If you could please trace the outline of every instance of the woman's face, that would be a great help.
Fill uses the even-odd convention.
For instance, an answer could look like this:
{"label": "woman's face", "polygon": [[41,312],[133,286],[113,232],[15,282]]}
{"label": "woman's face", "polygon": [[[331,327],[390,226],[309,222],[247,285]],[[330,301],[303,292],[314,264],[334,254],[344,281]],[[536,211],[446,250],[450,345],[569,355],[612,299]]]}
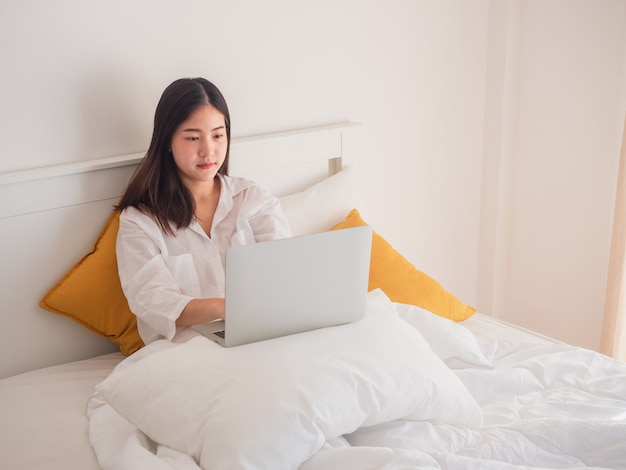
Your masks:
{"label": "woman's face", "polygon": [[199,108],[180,124],[173,134],[171,142],[171,149],[174,160],[184,184],[188,185],[200,182],[212,181],[225,160],[228,145],[224,115],[211,105],[207,104]]}

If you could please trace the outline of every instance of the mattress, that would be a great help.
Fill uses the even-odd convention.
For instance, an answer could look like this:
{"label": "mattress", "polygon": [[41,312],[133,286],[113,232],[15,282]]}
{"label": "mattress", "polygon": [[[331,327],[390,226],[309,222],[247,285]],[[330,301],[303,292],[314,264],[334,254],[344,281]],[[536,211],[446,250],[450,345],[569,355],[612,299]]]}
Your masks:
{"label": "mattress", "polygon": [[121,353],[113,353],[93,358],[46,368],[3,379],[0,383],[0,467],[14,469],[79,469],[83,470],[100,469],[88,438],[88,422],[84,412],[88,398],[93,394],[95,385],[103,380],[124,357]]}

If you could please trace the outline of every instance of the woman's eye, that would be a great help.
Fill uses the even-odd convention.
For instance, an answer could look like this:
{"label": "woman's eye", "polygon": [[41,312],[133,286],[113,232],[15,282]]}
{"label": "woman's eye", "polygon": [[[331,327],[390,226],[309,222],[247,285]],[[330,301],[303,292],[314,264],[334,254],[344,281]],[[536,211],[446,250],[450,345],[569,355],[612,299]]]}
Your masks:
{"label": "woman's eye", "polygon": [[198,137],[193,136],[185,138],[189,141],[194,141],[198,140]]}
{"label": "woman's eye", "polygon": [[215,134],[214,137],[215,139],[219,139],[223,137],[225,135],[223,134]]}

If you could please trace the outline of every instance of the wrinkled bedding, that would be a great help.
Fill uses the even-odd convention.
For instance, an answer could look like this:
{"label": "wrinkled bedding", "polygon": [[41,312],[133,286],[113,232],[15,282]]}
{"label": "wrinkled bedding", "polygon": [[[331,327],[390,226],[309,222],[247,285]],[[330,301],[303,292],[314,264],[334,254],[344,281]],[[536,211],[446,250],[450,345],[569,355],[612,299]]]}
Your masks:
{"label": "wrinkled bedding", "polygon": [[462,323],[454,323],[413,306],[392,303],[379,291],[369,294],[367,317],[360,322],[227,350],[199,337],[180,345],[156,341],[121,363],[99,386],[88,404],[89,438],[103,469],[300,468],[304,470],[440,468],[485,469],[548,468],[626,468],[626,365],[591,351],[569,346],[477,314]]}

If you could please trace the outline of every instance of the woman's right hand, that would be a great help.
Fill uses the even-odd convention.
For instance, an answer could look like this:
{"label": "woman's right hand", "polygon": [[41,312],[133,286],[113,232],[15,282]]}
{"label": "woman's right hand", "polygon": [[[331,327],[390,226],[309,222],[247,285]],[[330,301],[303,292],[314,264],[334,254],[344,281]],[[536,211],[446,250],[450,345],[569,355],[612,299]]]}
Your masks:
{"label": "woman's right hand", "polygon": [[218,320],[223,320],[225,317],[225,302],[224,298],[208,298],[206,299],[192,299],[185,307],[176,321],[176,326],[191,326],[203,323],[207,323]]}

